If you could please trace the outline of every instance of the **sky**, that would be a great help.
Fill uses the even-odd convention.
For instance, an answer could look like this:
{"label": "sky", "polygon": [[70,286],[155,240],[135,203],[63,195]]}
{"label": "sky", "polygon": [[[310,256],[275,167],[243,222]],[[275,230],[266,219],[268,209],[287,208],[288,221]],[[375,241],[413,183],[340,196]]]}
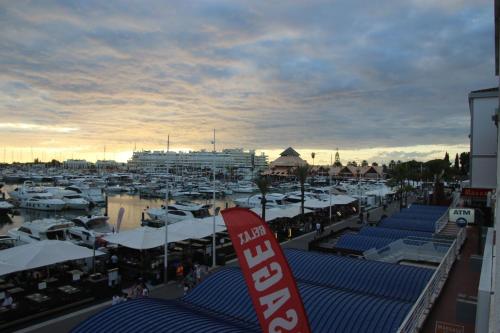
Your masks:
{"label": "sky", "polygon": [[468,151],[469,117],[467,94],[471,91],[497,85],[494,74],[493,2],[486,0],[397,0],[361,1],[357,0],[215,1],[17,1],[0,1],[0,150],[0,159],[9,162],[13,160],[84,158],[88,160],[105,159],[127,160],[135,149],[157,150],[166,149],[167,134],[171,139],[171,150],[211,149],[212,131],[216,129],[216,149],[241,147],[267,153],[272,161],[285,148],[292,146],[308,160],[312,151],[317,152],[316,163],[327,163],[338,147],[342,160],[377,161],[442,158],[447,150],[452,156],[457,152]]}

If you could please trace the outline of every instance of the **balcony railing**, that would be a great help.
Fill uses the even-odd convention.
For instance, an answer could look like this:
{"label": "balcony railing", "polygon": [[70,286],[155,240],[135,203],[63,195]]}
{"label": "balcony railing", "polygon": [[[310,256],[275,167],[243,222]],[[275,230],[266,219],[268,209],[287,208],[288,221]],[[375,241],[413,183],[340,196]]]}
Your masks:
{"label": "balcony railing", "polygon": [[443,259],[412,308],[400,326],[397,332],[411,333],[418,332],[425,320],[434,302],[439,295],[445,283],[449,273],[465,240],[466,236],[466,229],[462,228],[459,232],[456,239],[452,243]]}

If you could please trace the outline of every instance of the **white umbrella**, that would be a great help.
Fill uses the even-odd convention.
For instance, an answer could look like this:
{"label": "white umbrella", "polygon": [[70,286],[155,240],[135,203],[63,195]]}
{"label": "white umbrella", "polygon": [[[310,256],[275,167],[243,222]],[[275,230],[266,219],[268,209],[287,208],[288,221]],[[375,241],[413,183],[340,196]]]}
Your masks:
{"label": "white umbrella", "polygon": [[[320,209],[325,208],[330,206],[329,202],[316,199],[306,199],[304,202],[304,207],[310,209]],[[300,207],[301,205],[301,203],[294,203],[296,204],[292,204],[292,205]],[[334,204],[332,200],[332,205]]]}
{"label": "white umbrella", "polygon": [[[146,227],[140,227],[135,229],[125,230],[115,234],[104,237],[103,239],[111,243],[122,245],[122,246],[134,249],[141,250],[159,247],[165,244],[165,227],[158,228]],[[170,227],[169,225],[169,241],[171,240]]]}
{"label": "white umbrella", "polygon": [[[266,222],[272,221],[272,220],[285,217],[292,218],[301,214],[300,208],[300,204],[298,205],[287,205],[283,207],[275,207],[266,209]],[[261,216],[261,212],[262,212],[261,208],[253,208],[252,211]],[[313,211],[304,207],[304,213],[312,212]]]}
{"label": "white umbrella", "polygon": [[[184,238],[178,240],[191,239],[199,239],[213,234],[213,217],[208,217],[206,218],[194,219],[182,220],[176,223],[169,225],[169,242],[170,240],[170,234],[172,231],[172,234],[179,238]],[[224,222],[221,216],[219,214],[216,218],[215,232],[218,232],[226,230]]]}
{"label": "white umbrella", "polygon": [[333,196],[332,197],[332,205],[343,205],[351,203],[355,201],[356,201],[356,199],[346,195],[335,195]]}
{"label": "white umbrella", "polygon": [[[143,250],[163,246],[165,243],[165,227],[158,228],[145,227],[127,230],[103,238],[110,243],[118,244],[132,249]],[[185,240],[190,238],[195,239],[202,238],[212,234],[213,230],[213,216],[207,218],[182,220],[178,222],[168,225],[168,243]],[[226,229],[223,221],[221,217],[217,215],[216,220],[216,232],[222,231]]]}
{"label": "white umbrella", "polygon": [[[93,257],[93,250],[65,241],[51,240],[44,240],[0,251],[0,275],[46,266],[67,261]],[[95,251],[96,256],[105,254],[103,252]]]}

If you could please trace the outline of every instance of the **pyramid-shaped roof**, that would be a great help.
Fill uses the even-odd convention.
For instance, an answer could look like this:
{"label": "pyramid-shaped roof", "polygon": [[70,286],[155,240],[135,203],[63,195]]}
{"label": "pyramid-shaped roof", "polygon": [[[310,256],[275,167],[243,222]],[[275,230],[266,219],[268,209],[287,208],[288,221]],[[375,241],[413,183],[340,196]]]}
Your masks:
{"label": "pyramid-shaped roof", "polygon": [[299,153],[295,151],[292,147],[288,147],[287,149],[280,154],[280,156],[292,156],[299,157],[300,155]]}

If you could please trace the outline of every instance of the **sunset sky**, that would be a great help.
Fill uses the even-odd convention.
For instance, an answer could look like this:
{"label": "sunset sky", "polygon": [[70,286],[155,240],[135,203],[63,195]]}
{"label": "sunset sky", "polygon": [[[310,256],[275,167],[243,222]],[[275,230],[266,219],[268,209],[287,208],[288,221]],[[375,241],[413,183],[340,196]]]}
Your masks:
{"label": "sunset sky", "polygon": [[273,159],[289,145],[311,161],[310,152],[317,151],[316,163],[329,163],[331,154],[338,147],[343,161],[365,159],[378,162],[412,159],[424,160],[468,150],[469,118],[467,92],[497,85],[494,74],[493,2],[488,0],[296,1],[25,1],[19,0],[0,3],[0,160],[12,160],[84,158],[92,161],[103,158],[106,145],[106,159],[127,160],[134,149],[166,149],[166,137],[170,133],[172,150],[209,149],[213,128],[217,130],[217,149],[240,147],[266,152]]}

